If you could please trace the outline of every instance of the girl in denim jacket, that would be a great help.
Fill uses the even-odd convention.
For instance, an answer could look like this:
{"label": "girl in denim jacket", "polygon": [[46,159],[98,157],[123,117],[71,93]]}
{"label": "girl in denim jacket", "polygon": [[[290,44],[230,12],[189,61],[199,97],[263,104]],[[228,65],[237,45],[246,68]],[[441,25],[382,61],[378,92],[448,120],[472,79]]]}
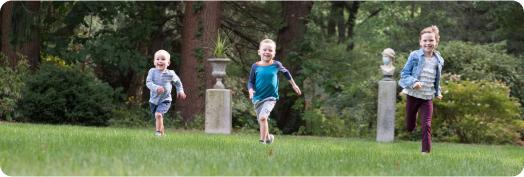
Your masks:
{"label": "girl in denim jacket", "polygon": [[421,117],[422,135],[422,154],[428,154],[431,149],[431,123],[433,108],[432,100],[435,98],[442,99],[441,89],[439,82],[444,61],[440,54],[436,49],[438,45],[440,37],[438,28],[435,25],[424,28],[420,33],[420,49],[415,51],[411,52],[405,65],[401,72],[401,76],[399,84],[404,90],[402,91],[407,95],[406,110],[406,129],[410,132],[415,129],[417,113],[420,113]]}

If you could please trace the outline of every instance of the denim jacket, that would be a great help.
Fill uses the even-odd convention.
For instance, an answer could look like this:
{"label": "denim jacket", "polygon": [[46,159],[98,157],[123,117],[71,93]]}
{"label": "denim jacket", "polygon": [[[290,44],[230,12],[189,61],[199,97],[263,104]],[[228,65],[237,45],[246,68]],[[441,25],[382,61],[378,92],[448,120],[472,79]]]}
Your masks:
{"label": "denim jacket", "polygon": [[[403,88],[413,88],[415,82],[419,81],[418,79],[422,71],[425,62],[423,48],[415,51],[411,52],[405,65],[401,72],[400,76],[399,85]],[[438,60],[436,76],[434,86],[436,91],[435,96],[443,95],[441,93],[440,82],[441,72],[444,65],[444,60],[438,51],[435,51],[434,54]]]}

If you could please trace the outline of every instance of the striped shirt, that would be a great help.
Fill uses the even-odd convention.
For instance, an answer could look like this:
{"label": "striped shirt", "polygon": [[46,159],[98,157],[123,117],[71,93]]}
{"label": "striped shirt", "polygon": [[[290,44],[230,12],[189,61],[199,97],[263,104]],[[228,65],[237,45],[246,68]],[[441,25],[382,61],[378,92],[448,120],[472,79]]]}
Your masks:
{"label": "striped shirt", "polygon": [[[146,85],[150,91],[150,97],[149,102],[157,105],[164,101],[172,101],[171,93],[172,87],[172,83],[174,83],[177,92],[184,92],[183,87],[180,79],[173,70],[164,69],[166,70],[162,71],[155,68],[151,68],[148,73],[146,80]],[[159,86],[163,87],[165,91],[161,94],[156,93]]]}
{"label": "striped shirt", "polygon": [[421,73],[418,79],[421,84],[422,84],[422,88],[417,90],[409,88],[407,90],[407,94],[414,97],[426,100],[430,100],[433,99],[436,91],[434,85],[436,77],[437,67],[437,60],[434,55],[431,59],[427,60],[425,60],[423,68]]}

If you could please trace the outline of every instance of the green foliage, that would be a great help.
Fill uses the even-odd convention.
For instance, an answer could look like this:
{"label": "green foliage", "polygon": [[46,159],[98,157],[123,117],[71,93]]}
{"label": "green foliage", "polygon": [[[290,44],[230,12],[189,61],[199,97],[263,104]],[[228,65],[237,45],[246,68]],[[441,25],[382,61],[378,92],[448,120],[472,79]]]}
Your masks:
{"label": "green foliage", "polygon": [[[85,48],[77,53],[73,53],[69,54],[76,59],[70,62],[74,63],[77,61],[83,62],[88,61],[102,66],[115,73],[119,73],[127,76],[126,73],[130,71],[141,71],[145,69],[152,60],[147,58],[151,58],[134,49],[136,44],[130,42],[126,37],[127,33],[119,33],[115,34],[101,34],[96,38],[85,43]],[[111,80],[109,77],[107,80]]]}
{"label": "green foliage", "polygon": [[303,60],[303,68],[301,76],[305,78],[303,85],[304,99],[315,108],[320,108],[322,111],[331,122],[330,124],[334,125],[340,121],[345,122],[345,127],[344,136],[352,136],[365,137],[374,135],[374,125],[376,121],[376,95],[378,87],[377,82],[380,78],[379,65],[381,57],[379,52],[368,51],[367,46],[356,45],[354,50],[347,51],[346,46],[337,44],[333,42],[327,42],[319,35],[309,34],[308,39],[310,50],[304,49],[309,52],[304,54],[308,59]]}
{"label": "green foliage", "polygon": [[[111,117],[109,121],[110,126],[115,127],[154,127],[155,123],[155,119],[150,112],[149,103],[146,105],[132,104],[126,103],[124,107],[118,108],[113,110]],[[164,125],[166,129],[174,129],[197,130],[204,130],[205,122],[205,117],[201,114],[196,115],[192,120],[187,121],[183,120],[183,119],[179,112],[172,113],[164,114]],[[173,103],[170,111],[174,111],[173,108],[175,103]]]}
{"label": "green foliage", "polygon": [[217,58],[226,58],[231,49],[230,48],[228,41],[221,35],[220,31],[218,31],[216,41],[214,41],[214,43],[213,56]]}
{"label": "green foliage", "polygon": [[83,68],[77,65],[73,66],[59,67],[52,64],[44,63],[37,72],[30,76],[30,79],[26,80],[26,86],[23,90],[23,98],[19,105],[26,118],[21,121],[39,122],[43,123],[64,124],[97,125],[107,125],[110,117],[113,106],[113,100],[114,90],[107,84],[102,82],[95,77],[93,72],[87,68]]}
{"label": "green foliage", "polygon": [[[277,105],[292,104],[291,116],[286,117],[292,124],[282,126],[285,133],[291,133],[301,126],[307,127],[301,117],[304,103],[310,106],[308,111],[320,110],[326,121],[344,120],[347,131],[345,136],[373,136],[376,117],[376,104],[377,82],[381,77],[378,67],[380,63],[380,53],[384,48],[391,47],[397,52],[396,78],[409,52],[418,48],[418,33],[424,27],[434,24],[441,29],[441,43],[439,48],[446,62],[444,72],[459,74],[466,80],[479,80],[502,81],[511,88],[511,95],[520,99],[521,105],[524,105],[523,58],[506,55],[505,47],[514,53],[522,53],[523,24],[518,19],[524,14],[521,7],[514,2],[428,2],[415,2],[401,1],[393,2],[369,1],[361,2],[350,40],[336,42],[336,36],[327,36],[332,2],[314,2],[308,21],[304,43],[295,46],[289,56],[280,56],[286,67],[291,68],[296,82],[303,89],[305,97],[300,97],[293,103],[282,101]],[[151,50],[161,47],[172,52],[172,66],[178,67],[181,60],[174,59],[181,50],[183,8],[186,3],[180,2],[42,2],[40,18],[33,18],[25,12],[23,2],[17,4],[14,10],[15,29],[22,29],[10,43],[17,43],[29,39],[26,31],[40,24],[43,53],[66,59],[53,61],[68,64],[79,62],[94,65],[99,78],[110,83],[114,87],[129,88],[129,75],[141,75],[151,64]],[[277,41],[288,36],[277,36],[279,30],[285,27],[282,16],[282,2],[260,1],[224,1],[221,7],[223,13],[221,39],[234,41],[230,55],[233,65],[228,66],[228,76],[225,83],[233,91],[233,127],[255,130],[258,126],[245,88],[247,77],[251,64],[259,59],[254,51],[258,49],[258,41],[266,35]],[[119,108],[115,113],[119,117],[138,116],[129,120],[138,120],[140,111],[129,108]],[[295,96],[288,84],[281,78],[280,93]],[[197,46],[193,54],[203,61],[203,46]],[[193,11],[197,12],[202,10],[204,3],[195,1]],[[345,47],[349,41],[354,42],[355,47],[351,52]],[[197,37],[202,37],[202,25],[199,25]],[[452,40],[470,41],[475,43],[447,42]],[[177,123],[173,125],[186,125],[176,116]],[[490,43],[506,40],[508,45]],[[54,57],[44,56],[42,61],[48,61]],[[202,23],[206,19],[199,19],[198,24]],[[346,9],[344,19],[349,17]],[[203,71],[203,65],[196,68]],[[199,79],[205,74],[200,72]],[[6,100],[5,104],[13,103]],[[490,45],[476,45],[480,43]]]}
{"label": "green foliage", "polygon": [[479,80],[502,81],[511,88],[511,95],[520,99],[520,103],[524,104],[524,71],[524,58],[506,54],[506,46],[505,42],[499,43],[482,45],[458,41],[450,41],[452,42],[441,43],[440,50],[445,60],[444,72],[449,73],[458,74],[462,79],[469,80]]}
{"label": "green foliage", "polygon": [[113,127],[146,127],[154,125],[153,118],[148,109],[139,107],[140,106],[136,106],[133,108],[129,109],[123,108],[117,109],[113,109],[111,113],[111,117],[108,121],[108,124]]}
{"label": "green foliage", "polygon": [[[484,143],[491,144],[520,143],[519,134],[523,130],[514,125],[514,121],[519,120],[520,111],[519,104],[516,99],[509,96],[509,88],[502,83],[489,81],[446,81],[442,83],[444,100],[434,100],[434,111],[432,121],[432,135],[435,140],[468,143]],[[402,138],[408,138],[411,136],[404,130],[405,124],[405,98],[402,101],[397,103],[397,124],[398,136]],[[420,133],[412,133],[418,136]],[[420,120],[416,122],[420,125]]]}
{"label": "green foliage", "polygon": [[323,114],[320,109],[315,109],[304,112],[303,119],[305,121],[305,125],[300,128],[299,134],[311,135],[320,136],[329,136],[342,137],[346,135],[348,130],[345,126],[345,121],[337,117],[328,117]]}
{"label": "green foliage", "polygon": [[24,80],[29,73],[27,61],[25,58],[18,59],[18,64],[14,69],[8,66],[8,60],[6,56],[2,53],[0,53],[0,115],[0,119],[9,120],[13,120],[17,103],[22,99],[22,90],[25,86]]}
{"label": "green foliage", "polygon": [[197,114],[190,120],[184,120],[182,117],[180,112],[177,112],[175,117],[169,120],[168,125],[172,125],[173,127],[178,129],[193,130],[204,130],[205,124],[205,116],[202,114]]}
{"label": "green foliage", "polygon": [[[521,142],[523,142],[524,140],[524,120],[514,120],[514,123],[513,123],[517,128],[517,129],[520,133],[520,135],[521,139],[520,137]],[[520,143],[522,144],[520,145],[524,145],[524,143]]]}

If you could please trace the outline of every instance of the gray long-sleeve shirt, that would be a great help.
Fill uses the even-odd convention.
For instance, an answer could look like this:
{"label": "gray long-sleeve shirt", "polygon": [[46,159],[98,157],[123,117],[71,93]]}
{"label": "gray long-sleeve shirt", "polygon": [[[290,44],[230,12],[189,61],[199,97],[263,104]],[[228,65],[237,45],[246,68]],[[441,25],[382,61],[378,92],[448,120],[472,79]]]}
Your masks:
{"label": "gray long-sleeve shirt", "polygon": [[[171,93],[172,87],[172,82],[175,85],[177,93],[184,91],[182,83],[180,79],[173,70],[164,69],[166,70],[162,71],[155,68],[151,68],[148,73],[146,80],[146,85],[150,91],[150,97],[149,102],[157,105],[164,101],[172,101]],[[166,90],[161,94],[157,94],[157,88],[161,86]]]}

